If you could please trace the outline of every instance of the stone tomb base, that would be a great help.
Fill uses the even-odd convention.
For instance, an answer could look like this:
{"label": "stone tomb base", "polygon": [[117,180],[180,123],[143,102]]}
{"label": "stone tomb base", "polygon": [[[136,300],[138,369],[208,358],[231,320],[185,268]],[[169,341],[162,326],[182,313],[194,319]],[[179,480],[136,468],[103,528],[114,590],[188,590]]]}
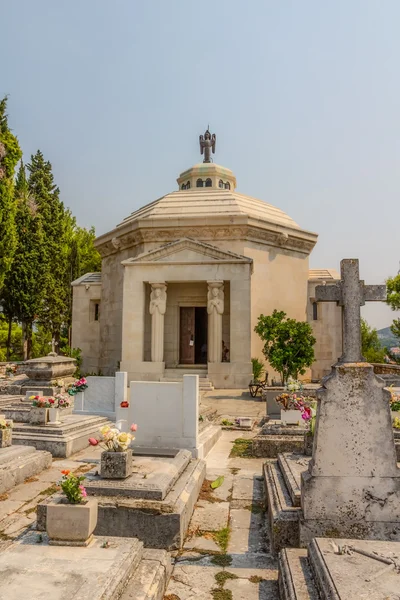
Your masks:
{"label": "stone tomb base", "polygon": [[259,435],[254,438],[252,442],[252,451],[254,456],[258,457],[273,458],[277,458],[278,454],[288,452],[303,453],[304,449],[304,444],[305,428],[298,426],[286,426],[279,423],[270,422],[263,426]]}
{"label": "stone tomb base", "polygon": [[[310,544],[308,550],[294,549],[283,549],[279,558],[279,591],[281,600],[385,600],[399,598],[400,575],[395,565],[400,560],[399,544],[395,542],[345,539],[315,538]],[[339,548],[343,548],[345,552],[339,554]]]}
{"label": "stone tomb base", "polygon": [[37,451],[33,446],[19,446],[15,445],[9,447],[0,449],[0,495],[17,485],[22,483],[28,478],[38,474],[52,465],[52,457],[50,453],[45,451]]}
{"label": "stone tomb base", "polygon": [[[97,497],[99,504],[99,515],[95,535],[109,535],[125,537],[138,537],[148,548],[178,549],[182,547],[184,539],[205,475],[205,461],[192,459],[190,451],[185,450],[169,451],[160,455],[133,455],[133,474],[125,480],[106,480],[100,478],[95,469],[86,474],[85,486],[89,495]],[[37,515],[38,529],[45,531],[47,500],[38,506]]]}
{"label": "stone tomb base", "polygon": [[37,543],[38,533],[30,532],[0,552],[0,570],[2,574],[0,590],[0,600],[20,600],[23,596],[33,600],[61,600],[68,598],[98,600],[111,600],[115,598],[122,600],[162,600],[171,572],[171,560],[169,554],[162,550],[144,550],[141,542],[137,539],[115,538],[95,538],[91,544],[85,548],[62,546],[49,546],[46,534],[42,534],[43,543]]}
{"label": "stone tomb base", "polygon": [[106,417],[70,415],[65,417],[61,414],[62,420],[60,424],[55,424],[49,423],[44,426],[32,425],[25,423],[14,423],[13,432],[13,442],[17,444],[33,446],[39,450],[45,450],[51,453],[53,457],[63,458],[68,457],[77,452],[89,446],[88,437],[96,437],[100,428],[104,425],[110,423]]}
{"label": "stone tomb base", "polygon": [[307,469],[310,458],[303,455],[286,453],[278,455],[278,459],[267,461],[264,466],[263,470],[267,504],[268,510],[267,514],[272,550],[278,552],[285,547],[299,547],[300,543],[301,492],[301,473]]}

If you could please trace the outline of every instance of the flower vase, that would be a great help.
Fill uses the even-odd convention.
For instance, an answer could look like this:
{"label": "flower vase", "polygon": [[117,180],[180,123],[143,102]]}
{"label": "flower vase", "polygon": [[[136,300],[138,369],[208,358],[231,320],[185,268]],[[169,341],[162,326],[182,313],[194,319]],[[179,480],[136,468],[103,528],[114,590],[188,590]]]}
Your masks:
{"label": "flower vase", "polygon": [[98,517],[98,501],[94,498],[88,498],[84,503],[78,504],[72,504],[67,502],[65,498],[60,497],[51,500],[47,507],[46,516],[46,531],[48,535],[50,545],[87,546],[92,540]]}
{"label": "flower vase", "polygon": [[60,410],[57,408],[49,408],[49,423],[55,424],[59,424],[60,422]]}
{"label": "flower vase", "polygon": [[29,415],[29,423],[33,425],[40,425],[42,426],[47,424],[49,420],[49,409],[47,408],[35,407],[31,407]]}
{"label": "flower vase", "polygon": [[284,425],[298,425],[301,420],[301,411],[292,409],[286,410],[281,409],[281,420]]}
{"label": "flower vase", "polygon": [[3,448],[8,447],[12,445],[12,430],[11,428],[8,428],[4,429],[0,429],[0,448]]}
{"label": "flower vase", "polygon": [[120,452],[106,451],[102,452],[101,457],[100,474],[103,479],[125,479],[131,475],[132,471],[132,449],[128,449],[125,451]]}

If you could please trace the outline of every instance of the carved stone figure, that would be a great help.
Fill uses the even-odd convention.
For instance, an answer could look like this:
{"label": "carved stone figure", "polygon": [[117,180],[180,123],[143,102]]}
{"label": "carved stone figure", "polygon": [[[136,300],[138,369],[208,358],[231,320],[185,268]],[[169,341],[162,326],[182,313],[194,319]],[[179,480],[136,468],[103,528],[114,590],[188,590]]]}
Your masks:
{"label": "carved stone figure", "polygon": [[208,362],[222,362],[222,317],[224,310],[224,299],[223,282],[219,281],[214,281],[212,282],[208,282],[208,294],[207,311],[209,316],[208,321]]}
{"label": "carved stone figure", "polygon": [[163,362],[164,348],[164,317],[166,310],[166,303],[167,299],[166,290],[166,284],[162,283],[152,283],[151,286],[152,289],[150,299],[149,311],[152,316],[151,337],[151,358],[152,362]]}
{"label": "carved stone figure", "polygon": [[204,135],[200,135],[199,137],[200,151],[202,156],[204,153],[204,158],[203,163],[211,163],[211,150],[213,154],[215,154],[216,138],[216,134],[211,134],[209,130],[207,129]]}

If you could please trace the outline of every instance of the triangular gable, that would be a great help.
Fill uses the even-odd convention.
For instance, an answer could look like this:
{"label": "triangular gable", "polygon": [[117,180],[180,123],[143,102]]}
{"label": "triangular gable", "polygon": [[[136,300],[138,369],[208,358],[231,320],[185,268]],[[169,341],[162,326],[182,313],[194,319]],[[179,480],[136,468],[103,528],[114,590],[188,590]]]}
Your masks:
{"label": "triangular gable", "polygon": [[122,264],[126,265],[136,263],[167,263],[186,262],[191,263],[196,262],[200,263],[209,262],[217,262],[246,263],[250,264],[253,262],[250,258],[228,251],[222,250],[210,244],[187,238],[183,238],[176,241],[166,244],[161,247],[125,261]]}

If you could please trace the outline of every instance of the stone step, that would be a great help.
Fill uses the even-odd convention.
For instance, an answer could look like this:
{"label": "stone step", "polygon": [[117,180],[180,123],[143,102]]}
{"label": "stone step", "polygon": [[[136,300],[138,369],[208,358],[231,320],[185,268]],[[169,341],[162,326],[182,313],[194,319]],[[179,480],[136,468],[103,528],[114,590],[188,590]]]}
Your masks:
{"label": "stone step", "polygon": [[310,459],[310,457],[306,457],[302,455],[291,453],[278,454],[278,464],[285,481],[285,483],[291,498],[293,506],[297,507],[301,507],[301,473],[307,470]]}
{"label": "stone step", "polygon": [[6,448],[0,450],[0,495],[14,487],[24,482],[27,478],[32,477],[40,473],[45,469],[50,468],[52,461],[52,457],[50,453],[45,451],[37,451],[33,446],[17,446],[16,445]]}
{"label": "stone step", "polygon": [[263,472],[266,494],[267,505],[268,509],[267,514],[271,543],[271,547],[274,552],[278,552],[285,547],[299,547],[300,543],[299,528],[299,521],[301,514],[301,508],[293,505],[292,499],[277,460],[271,460],[266,462],[263,468]]}
{"label": "stone step", "polygon": [[146,549],[143,553],[142,559],[119,600],[162,600],[170,578],[172,570],[172,566],[170,554],[164,550]]}
{"label": "stone step", "polygon": [[198,449],[197,458],[201,458],[203,459],[206,457],[222,435],[222,430],[220,426],[214,425],[208,425],[201,430],[198,439]]}
{"label": "stone step", "polygon": [[307,555],[307,549],[284,548],[279,555],[279,594],[280,600],[319,600],[319,597]]}

